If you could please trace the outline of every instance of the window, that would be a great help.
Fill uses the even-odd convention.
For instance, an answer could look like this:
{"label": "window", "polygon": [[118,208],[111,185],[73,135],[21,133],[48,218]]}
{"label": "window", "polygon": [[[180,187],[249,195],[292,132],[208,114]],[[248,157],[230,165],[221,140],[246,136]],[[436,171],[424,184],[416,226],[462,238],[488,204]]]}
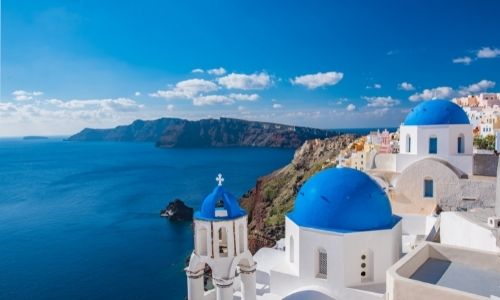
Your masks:
{"label": "window", "polygon": [[457,153],[461,154],[464,153],[464,135],[462,134],[461,133],[457,139]]}
{"label": "window", "polygon": [[226,228],[220,228],[218,232],[219,252],[219,256],[222,257],[227,257],[228,255],[227,235],[227,231]]}
{"label": "window", "polygon": [[429,154],[437,154],[437,137],[430,137],[429,140]]}
{"label": "window", "polygon": [[293,263],[294,261],[294,240],[293,236],[290,236],[289,243],[289,248],[290,262]]}
{"label": "window", "polygon": [[409,135],[407,135],[406,140],[406,152],[409,153],[411,152],[411,136]]}
{"label": "window", "polygon": [[361,257],[360,266],[360,281],[363,282],[368,282],[373,281],[373,252],[371,249],[367,249],[361,254],[360,259]]}
{"label": "window", "polygon": [[325,279],[327,278],[327,254],[326,250],[322,249],[319,249],[318,252],[318,272],[317,277]]}
{"label": "window", "polygon": [[432,198],[433,196],[433,180],[431,179],[425,179],[424,182],[424,197]]}

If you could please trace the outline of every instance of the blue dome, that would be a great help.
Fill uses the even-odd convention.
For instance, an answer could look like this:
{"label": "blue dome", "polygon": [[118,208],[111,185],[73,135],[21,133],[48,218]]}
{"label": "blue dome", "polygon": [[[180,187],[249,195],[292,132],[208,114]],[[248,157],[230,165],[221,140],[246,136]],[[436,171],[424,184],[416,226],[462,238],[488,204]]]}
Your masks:
{"label": "blue dome", "polygon": [[[194,217],[197,219],[212,221],[234,219],[238,218],[247,214],[239,205],[239,202],[234,196],[227,192],[225,190],[222,186],[217,186],[210,194],[206,196],[202,203],[201,209],[195,212]],[[221,217],[216,215],[216,210],[223,210],[227,211],[227,216]],[[217,207],[220,200],[223,204],[223,207]]]}
{"label": "blue dome", "polygon": [[430,125],[453,124],[470,124],[468,117],[461,107],[451,101],[445,100],[432,100],[428,101],[425,101],[414,107],[403,122],[404,125]]}
{"label": "blue dome", "polygon": [[345,232],[375,230],[392,228],[401,218],[393,216],[390,202],[384,190],[371,178],[363,172],[349,168],[331,168],[322,171],[310,178],[301,188],[296,199],[294,209],[288,216],[292,220],[299,226],[341,232]]}

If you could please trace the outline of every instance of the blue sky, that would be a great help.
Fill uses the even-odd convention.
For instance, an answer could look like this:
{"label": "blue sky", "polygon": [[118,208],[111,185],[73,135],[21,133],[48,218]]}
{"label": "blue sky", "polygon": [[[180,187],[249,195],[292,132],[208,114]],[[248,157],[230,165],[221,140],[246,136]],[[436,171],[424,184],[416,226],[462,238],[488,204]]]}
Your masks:
{"label": "blue sky", "polygon": [[422,101],[497,90],[496,83],[500,83],[500,17],[500,1],[201,1],[51,1],[3,0],[1,10],[1,73],[0,136],[32,134],[71,134],[85,127],[107,127],[127,123],[137,118],[150,119],[169,116],[193,119],[224,116],[327,128],[397,126],[411,107]]}

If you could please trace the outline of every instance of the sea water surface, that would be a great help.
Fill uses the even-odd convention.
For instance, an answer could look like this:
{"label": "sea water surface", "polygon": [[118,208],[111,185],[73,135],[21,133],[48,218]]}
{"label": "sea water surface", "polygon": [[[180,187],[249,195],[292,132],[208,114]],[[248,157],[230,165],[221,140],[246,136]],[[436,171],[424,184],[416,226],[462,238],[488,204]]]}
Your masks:
{"label": "sea water surface", "polygon": [[288,163],[294,154],[291,149],[230,148],[214,149],[160,149],[149,143],[83,142],[65,142],[60,139],[38,140],[0,139],[0,299],[83,299],[87,300],[108,299],[184,299],[186,295],[186,283],[183,269],[186,258],[193,249],[193,236],[190,222],[175,223],[159,217],[159,212],[172,198],[181,198],[187,205],[198,208],[202,200],[216,185],[215,178],[219,172],[223,173],[225,187],[238,197],[254,186],[256,179]]}

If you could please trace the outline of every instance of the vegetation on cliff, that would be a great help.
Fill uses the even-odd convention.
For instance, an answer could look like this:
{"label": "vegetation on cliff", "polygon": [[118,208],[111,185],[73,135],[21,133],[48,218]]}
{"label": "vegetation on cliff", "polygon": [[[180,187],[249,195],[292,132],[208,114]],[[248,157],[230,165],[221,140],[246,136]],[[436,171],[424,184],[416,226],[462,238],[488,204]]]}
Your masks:
{"label": "vegetation on cliff", "polygon": [[284,167],[258,179],[255,188],[249,191],[242,197],[241,202],[242,206],[248,211],[249,217],[249,248],[254,253],[262,247],[272,246],[278,240],[284,237],[284,223],[286,213],[293,209],[294,201],[297,193],[302,185],[306,180],[317,172],[325,168],[335,166],[335,160],[340,151],[346,148],[355,140],[356,136],[352,135],[342,135],[333,138],[308,140],[296,151],[292,162]]}
{"label": "vegetation on cliff", "polygon": [[485,137],[479,136],[475,137],[473,142],[474,146],[478,148],[478,149],[489,150],[495,150],[495,136],[493,135],[488,135]]}

